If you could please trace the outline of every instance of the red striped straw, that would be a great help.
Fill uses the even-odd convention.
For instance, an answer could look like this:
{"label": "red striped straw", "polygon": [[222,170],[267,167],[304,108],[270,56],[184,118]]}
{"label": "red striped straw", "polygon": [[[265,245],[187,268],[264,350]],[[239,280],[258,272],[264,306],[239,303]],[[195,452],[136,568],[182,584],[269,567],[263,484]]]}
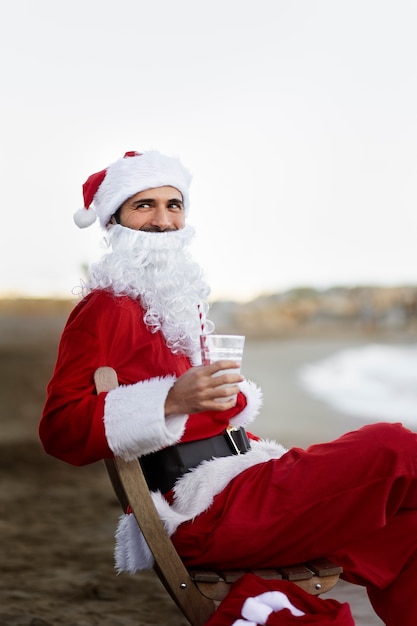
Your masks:
{"label": "red striped straw", "polygon": [[202,313],[201,306],[202,305],[198,304],[199,315],[200,321],[200,328],[201,330],[200,339],[201,357],[203,365],[209,365],[209,361],[207,351],[207,343],[205,330],[205,326]]}

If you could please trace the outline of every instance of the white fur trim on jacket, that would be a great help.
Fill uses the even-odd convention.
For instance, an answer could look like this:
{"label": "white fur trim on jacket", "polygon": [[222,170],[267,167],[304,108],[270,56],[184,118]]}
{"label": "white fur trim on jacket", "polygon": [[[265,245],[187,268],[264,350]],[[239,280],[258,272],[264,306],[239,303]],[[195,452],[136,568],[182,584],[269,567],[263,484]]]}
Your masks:
{"label": "white fur trim on jacket", "polygon": [[177,378],[170,376],[163,378],[155,378],[130,385],[122,385],[115,389],[108,392],[105,402],[104,417],[105,432],[109,446],[115,456],[119,456],[126,460],[131,460],[135,458],[174,444],[180,440],[183,434],[188,415],[171,416],[165,419],[164,406],[168,392]]}
{"label": "white fur trim on jacket", "polygon": [[239,385],[241,392],[246,396],[247,404],[243,410],[230,420],[230,424],[236,427],[245,426],[254,421],[262,406],[263,398],[262,390],[254,383],[245,379]]}
{"label": "white fur trim on jacket", "polygon": [[152,554],[137,524],[133,514],[124,514],[120,516],[115,537],[116,541],[115,548],[115,559],[116,569],[118,573],[125,572],[134,573],[139,570],[148,569],[152,569],[154,562]]}
{"label": "white fur trim on jacket", "polygon": [[[275,458],[280,458],[287,450],[280,444],[274,441],[263,440],[251,442],[252,449],[245,454],[214,459],[200,463],[197,467],[182,476],[176,483],[174,490],[174,502],[170,505],[160,492],[152,492],[152,498],[167,532],[171,536],[176,530],[180,524],[194,518],[209,508],[213,501],[215,496],[223,490],[232,479],[248,468]],[[133,514],[125,516],[131,518],[130,522],[120,522],[116,535],[116,544],[115,557],[117,570],[133,573],[139,570],[149,568],[149,550],[141,534],[134,535],[129,524],[135,522]],[[148,551],[144,551],[143,543]]]}

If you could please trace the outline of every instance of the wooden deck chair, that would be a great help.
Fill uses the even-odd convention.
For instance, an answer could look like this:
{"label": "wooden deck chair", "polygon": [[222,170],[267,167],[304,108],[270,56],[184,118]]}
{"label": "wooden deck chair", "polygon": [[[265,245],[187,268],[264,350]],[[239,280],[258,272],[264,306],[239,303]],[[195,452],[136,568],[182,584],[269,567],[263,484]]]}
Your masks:
{"label": "wooden deck chair", "polygon": [[[231,584],[247,572],[240,570],[224,571],[220,572],[193,570],[187,570],[180,558],[159,517],[152,499],[138,460],[126,461],[119,458],[105,460],[106,467],[116,494],[124,512],[129,505],[133,513],[154,558],[154,570],[170,595],[192,626],[203,626],[214,611],[217,605],[227,594]],[[342,568],[324,558],[302,564],[286,567],[278,567],[273,570],[259,570],[253,571],[256,575],[271,579],[286,579],[292,581],[311,594],[319,594],[329,591],[338,581]],[[94,377],[97,393],[108,391],[117,387],[118,383],[116,372],[110,367],[101,367],[95,373]]]}

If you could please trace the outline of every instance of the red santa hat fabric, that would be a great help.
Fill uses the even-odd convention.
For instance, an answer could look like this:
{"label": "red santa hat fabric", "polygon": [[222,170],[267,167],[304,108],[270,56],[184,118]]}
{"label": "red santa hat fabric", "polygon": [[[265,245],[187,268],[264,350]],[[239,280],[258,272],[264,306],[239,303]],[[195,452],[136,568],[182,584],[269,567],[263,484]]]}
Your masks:
{"label": "red santa hat fabric", "polygon": [[252,574],[246,574],[233,584],[229,593],[221,603],[216,611],[207,622],[205,626],[327,626],[354,626],[354,621],[348,603],[342,604],[333,599],[323,599],[318,596],[309,594],[293,583],[283,580],[265,580]]}
{"label": "red santa hat fabric", "polygon": [[177,158],[164,155],[157,151],[152,150],[141,153],[133,151],[126,152],[124,157],[113,163],[105,169],[90,176],[83,186],[84,207],[78,210],[74,215],[74,222],[81,228],[89,226],[98,218],[101,225],[104,229],[111,217],[126,200],[141,191],[162,186],[172,186],[181,192],[186,215],[189,207],[189,188],[192,176]]}

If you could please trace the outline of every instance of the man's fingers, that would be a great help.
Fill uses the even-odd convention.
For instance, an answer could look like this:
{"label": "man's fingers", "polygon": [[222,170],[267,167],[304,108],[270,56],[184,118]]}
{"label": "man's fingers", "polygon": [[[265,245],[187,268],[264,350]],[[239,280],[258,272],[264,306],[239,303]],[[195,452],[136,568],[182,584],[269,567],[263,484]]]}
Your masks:
{"label": "man's fingers", "polygon": [[219,360],[205,367],[206,371],[211,375],[223,370],[228,369],[240,369],[240,363],[236,361],[230,360]]}

